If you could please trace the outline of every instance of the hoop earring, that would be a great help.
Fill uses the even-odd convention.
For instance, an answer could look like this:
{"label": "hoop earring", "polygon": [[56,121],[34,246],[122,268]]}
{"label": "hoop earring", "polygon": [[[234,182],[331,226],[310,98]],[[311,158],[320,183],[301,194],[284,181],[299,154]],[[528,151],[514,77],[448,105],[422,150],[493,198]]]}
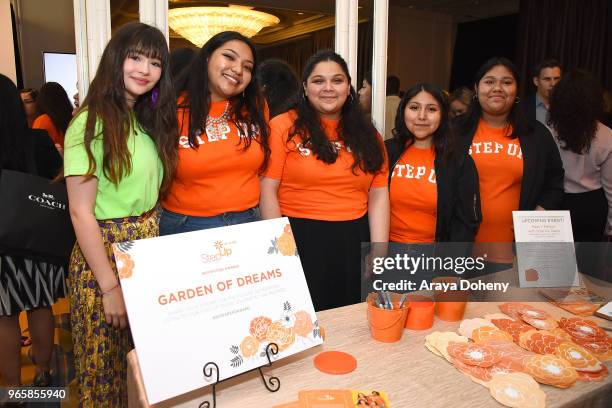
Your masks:
{"label": "hoop earring", "polygon": [[517,97],[515,99],[515,104],[519,104],[520,103],[520,99],[521,98]]}
{"label": "hoop earring", "polygon": [[349,103],[353,104],[351,103],[353,103],[355,98],[354,97],[352,93],[349,93],[349,99],[348,97]]}

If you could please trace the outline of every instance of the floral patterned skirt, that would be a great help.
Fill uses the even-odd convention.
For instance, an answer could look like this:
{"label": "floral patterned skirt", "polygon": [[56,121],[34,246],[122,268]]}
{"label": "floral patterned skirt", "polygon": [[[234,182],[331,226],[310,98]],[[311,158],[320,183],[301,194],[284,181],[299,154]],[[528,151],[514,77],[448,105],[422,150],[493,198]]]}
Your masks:
{"label": "floral patterned skirt", "polygon": [[[127,407],[127,366],[126,355],[133,347],[129,328],[121,330],[106,324],[101,293],[94,275],[86,261],[77,242],[72,252],[67,283],[71,307],[72,334],[74,346],[76,376],[78,383],[80,407]],[[111,244],[114,243],[158,236],[159,229],[157,211],[152,210],[140,216],[98,221],[107,252],[115,273],[117,273]]]}

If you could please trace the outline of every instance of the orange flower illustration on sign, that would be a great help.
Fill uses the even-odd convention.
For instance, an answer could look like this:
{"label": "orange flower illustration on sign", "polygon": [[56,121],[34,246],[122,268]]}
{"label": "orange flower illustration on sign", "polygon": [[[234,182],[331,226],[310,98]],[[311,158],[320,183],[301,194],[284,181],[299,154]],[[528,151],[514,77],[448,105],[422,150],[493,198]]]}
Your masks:
{"label": "orange flower illustration on sign", "polygon": [[250,357],[255,356],[257,352],[259,347],[259,341],[255,339],[255,338],[251,336],[246,336],[243,340],[240,345],[240,349],[244,357]]}
{"label": "orange flower illustration on sign", "polygon": [[293,344],[295,340],[295,334],[292,328],[285,328],[281,321],[276,321],[271,324],[268,329],[266,336],[266,340],[277,344],[279,351],[283,351]]}
{"label": "orange flower illustration on sign", "polygon": [[268,329],[272,321],[269,317],[261,316],[253,319],[250,324],[249,330],[250,334],[258,340],[261,341],[265,340]]}
{"label": "orange flower illustration on sign", "polygon": [[314,325],[310,316],[306,311],[299,311],[294,314],[295,319],[295,323],[293,327],[293,331],[298,335],[303,337],[307,337],[312,331],[314,327]]}
{"label": "orange flower illustration on sign", "polygon": [[280,253],[284,256],[297,256],[297,248],[290,224],[286,224],[284,228],[283,233],[277,238],[271,241],[272,245],[268,250],[268,254],[276,253]]}
{"label": "orange flower illustration on sign", "polygon": [[118,274],[121,279],[126,279],[132,277],[133,271],[135,264],[128,253],[124,252],[118,252],[115,256],[115,260]]}

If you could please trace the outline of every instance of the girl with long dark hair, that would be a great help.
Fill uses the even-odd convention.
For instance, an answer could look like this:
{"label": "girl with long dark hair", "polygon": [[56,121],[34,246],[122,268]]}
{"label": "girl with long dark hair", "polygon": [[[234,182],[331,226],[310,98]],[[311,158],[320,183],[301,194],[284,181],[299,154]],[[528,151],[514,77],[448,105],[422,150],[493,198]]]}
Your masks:
{"label": "girl with long dark hair", "polygon": [[481,219],[478,189],[478,178],[472,158],[462,152],[453,150],[454,139],[448,121],[448,109],[441,90],[430,84],[422,83],[413,86],[404,94],[397,111],[393,138],[385,142],[389,158],[390,186],[390,241],[406,243],[461,242],[472,242]]}
{"label": "girl with long dark hair", "polygon": [[69,279],[72,331],[74,347],[76,376],[79,390],[79,405],[102,407],[127,406],[127,371],[126,354],[132,347],[124,301],[111,248],[112,243],[158,236],[156,207],[159,197],[168,191],[176,163],[176,101],[169,68],[169,57],[165,38],[158,29],[141,23],[130,23],[117,30],[103,52],[96,75],[82,104],[66,132],[64,170],[68,191],[71,216],[77,239],[70,261]]}
{"label": "girl with long dark hair", "polygon": [[346,62],[335,51],[319,51],[308,60],[302,76],[302,89],[295,108],[271,120],[271,143],[272,153],[269,166],[262,181],[261,209],[263,218],[289,217],[315,309],[324,310],[360,301],[360,242],[388,242],[389,212],[386,159],[381,137],[360,110],[356,93],[352,86]]}
{"label": "girl with long dark hair", "polygon": [[[65,276],[67,263],[62,264],[15,254],[0,247],[0,356],[0,374],[6,386],[19,386],[21,382],[21,334],[18,315],[23,311],[27,312],[29,332],[32,339],[32,354],[36,365],[35,386],[49,386],[51,381],[50,365],[54,336],[54,320],[50,306],[65,295]],[[55,177],[61,168],[61,158],[45,131],[29,129],[25,110],[17,88],[9,78],[0,74],[0,165],[0,178],[3,169],[31,173],[50,179]],[[35,163],[35,169],[30,168],[28,162]]]}
{"label": "girl with long dark hair", "polygon": [[475,96],[467,113],[459,117],[459,131],[461,148],[470,154],[475,162],[478,173],[483,218],[475,239],[475,243],[480,243],[476,248],[476,255],[486,255],[490,265],[488,271],[509,268],[514,260],[510,243],[514,240],[512,210],[553,210],[561,208],[563,197],[563,168],[556,146],[547,128],[538,122],[528,122],[518,102],[517,93],[519,78],[515,65],[506,58],[492,58],[481,66],[475,76],[474,85]]}
{"label": "girl with long dark hair", "polygon": [[247,38],[236,32],[229,31],[217,34],[210,39],[195,56],[186,72],[183,82],[179,84],[178,116],[179,136],[178,142],[179,158],[176,174],[167,196],[162,202],[163,210],[160,223],[160,233],[164,235],[255,221],[259,219],[259,176],[269,156],[267,114],[264,99],[260,92],[258,81],[254,73],[257,68],[257,58],[254,46]]}
{"label": "girl with long dark hair", "polygon": [[612,235],[612,130],[598,121],[602,110],[603,91],[600,82],[594,75],[582,70],[575,70],[563,76],[552,92],[549,116],[549,123],[553,130],[565,171],[564,185],[565,195],[565,207],[570,211],[574,240],[580,242],[600,242],[605,235]]}
{"label": "girl with long dark hair", "polygon": [[72,117],[73,108],[66,92],[60,84],[55,82],[47,82],[40,89],[36,101],[37,107],[40,114],[34,121],[32,128],[45,129],[58,149],[62,151],[64,143],[64,136]]}

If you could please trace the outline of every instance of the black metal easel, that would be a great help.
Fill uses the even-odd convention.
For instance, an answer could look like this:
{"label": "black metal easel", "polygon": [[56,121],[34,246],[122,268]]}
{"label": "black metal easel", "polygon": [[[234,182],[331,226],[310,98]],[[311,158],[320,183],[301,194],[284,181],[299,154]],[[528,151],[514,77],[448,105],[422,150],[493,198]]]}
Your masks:
{"label": "black metal easel", "polygon": [[[262,370],[262,367],[271,367],[272,363],[271,356],[278,354],[279,350],[278,345],[274,343],[269,343],[265,350],[268,361],[267,365],[239,374],[242,375],[252,371],[258,370],[265,387],[269,392],[277,392],[280,388],[280,381],[278,377],[272,376],[266,378]],[[216,385],[225,380],[219,381],[219,366],[214,362],[207,362],[203,368],[203,373],[206,378],[211,378],[215,374],[216,379],[212,385],[212,408],[216,408]],[[210,401],[205,400],[199,404],[198,408],[211,408]]]}

